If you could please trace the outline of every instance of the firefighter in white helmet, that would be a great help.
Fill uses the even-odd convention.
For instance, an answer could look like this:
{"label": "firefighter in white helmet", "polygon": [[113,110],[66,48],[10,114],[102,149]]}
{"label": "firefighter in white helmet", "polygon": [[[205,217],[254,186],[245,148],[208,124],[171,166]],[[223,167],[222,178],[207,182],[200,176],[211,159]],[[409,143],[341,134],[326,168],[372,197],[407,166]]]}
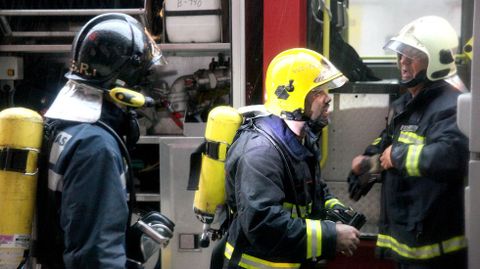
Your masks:
{"label": "firefighter in white helmet", "polygon": [[287,50],[277,55],[271,62],[267,70],[265,86],[266,92],[265,108],[270,114],[252,118],[240,128],[237,138],[228,151],[226,163],[226,181],[227,203],[234,215],[229,228],[225,252],[225,267],[232,268],[312,268],[317,260],[333,257],[337,251],[349,256],[353,255],[359,243],[359,231],[351,226],[324,220],[326,208],[344,208],[343,204],[330,193],[325,183],[321,180],[319,162],[320,154],[316,145],[319,132],[328,122],[328,110],[331,99],[327,93],[328,90],[342,86],[348,80],[328,60],[318,53],[307,49],[298,48]]}
{"label": "firefighter in white helmet", "polygon": [[370,157],[380,153],[379,163],[384,170],[383,175],[381,206],[377,251],[380,257],[394,259],[400,268],[466,268],[466,240],[464,232],[464,185],[468,156],[468,140],[456,126],[457,98],[461,91],[448,82],[456,81],[455,50],[458,44],[458,37],[454,29],[445,19],[433,15],[417,19],[403,27],[398,35],[394,37],[385,45],[385,49],[391,50],[397,53],[402,85],[409,90],[391,105],[387,127],[363,153],[352,160],[352,170],[354,174],[360,175],[362,163]]}

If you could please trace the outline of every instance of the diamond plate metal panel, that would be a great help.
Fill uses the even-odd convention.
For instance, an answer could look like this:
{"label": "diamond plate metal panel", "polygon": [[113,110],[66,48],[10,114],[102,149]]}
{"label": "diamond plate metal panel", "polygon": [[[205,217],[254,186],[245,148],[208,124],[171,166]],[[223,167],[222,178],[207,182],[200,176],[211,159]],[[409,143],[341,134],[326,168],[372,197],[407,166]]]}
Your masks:
{"label": "diamond plate metal panel", "polygon": [[334,107],[331,116],[331,123],[329,124],[328,151],[327,162],[322,172],[323,176],[326,181],[336,181],[345,182],[348,174],[351,168],[351,162],[354,157],[362,153],[367,145],[371,144],[374,140],[386,126],[386,117],[388,110],[388,95],[378,94],[336,94],[334,97]]}
{"label": "diamond plate metal panel", "polygon": [[329,189],[335,196],[347,206],[351,207],[356,211],[365,215],[367,220],[365,225],[360,230],[363,235],[375,235],[378,233],[378,229],[377,225],[379,217],[380,194],[381,186],[380,184],[375,184],[367,195],[356,202],[350,199],[348,193],[348,184],[345,182],[328,182]]}
{"label": "diamond plate metal panel", "polygon": [[377,226],[379,214],[380,200],[380,184],[376,184],[368,194],[357,202],[350,200],[348,193],[348,185],[346,180],[351,168],[351,161],[357,155],[362,154],[367,145],[371,144],[374,140],[386,126],[386,116],[388,112],[389,98],[389,94],[334,94],[334,104],[329,127],[328,155],[326,164],[322,171],[322,175],[333,194],[356,210],[366,215],[367,219],[366,225],[362,228],[361,232],[365,234],[376,234],[378,230]]}
{"label": "diamond plate metal panel", "polygon": [[216,243],[214,241],[209,248],[200,248],[187,250],[180,247],[182,235],[190,235],[194,234],[199,235],[202,233],[202,223],[195,216],[192,209],[194,195],[194,191],[187,191],[189,172],[189,165],[190,155],[204,139],[203,137],[162,137],[159,139],[160,149],[160,184],[161,206],[161,212],[170,218],[175,224],[174,236],[167,247],[163,249],[161,255],[162,259],[161,266],[162,269],[182,269],[195,267],[198,268],[209,268],[211,254],[213,247]]}

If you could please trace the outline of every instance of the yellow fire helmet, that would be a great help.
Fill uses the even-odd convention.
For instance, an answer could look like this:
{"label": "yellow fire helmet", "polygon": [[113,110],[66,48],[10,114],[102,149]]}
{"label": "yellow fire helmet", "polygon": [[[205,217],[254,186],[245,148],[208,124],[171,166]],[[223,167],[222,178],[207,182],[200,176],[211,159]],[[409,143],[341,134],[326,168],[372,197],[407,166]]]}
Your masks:
{"label": "yellow fire helmet", "polygon": [[301,48],[293,48],[282,52],[275,57],[270,63],[267,70],[265,82],[266,99],[265,103],[265,107],[269,112],[273,114],[289,120],[306,121],[304,114],[305,106],[305,99],[308,93],[312,90],[325,90],[337,88],[345,84],[348,80],[333,64],[320,54],[312,50]]}
{"label": "yellow fire helmet", "polygon": [[428,58],[428,66],[426,72],[427,78],[432,81],[443,79],[453,76],[457,70],[455,64],[455,51],[458,45],[458,37],[456,32],[447,20],[437,16],[427,16],[416,19],[402,28],[398,35],[389,40],[383,49],[389,49],[410,58],[414,58],[420,54],[425,54]]}

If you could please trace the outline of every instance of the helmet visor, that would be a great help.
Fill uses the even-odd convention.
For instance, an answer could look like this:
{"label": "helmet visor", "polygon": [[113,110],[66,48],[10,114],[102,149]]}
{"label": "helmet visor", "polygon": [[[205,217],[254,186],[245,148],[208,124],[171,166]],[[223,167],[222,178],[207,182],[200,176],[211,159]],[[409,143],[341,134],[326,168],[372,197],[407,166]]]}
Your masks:
{"label": "helmet visor", "polygon": [[160,48],[156,43],[149,32],[148,32],[146,28],[144,28],[145,35],[147,36],[148,42],[148,46],[150,46],[150,49],[152,54],[151,65],[152,67],[157,66],[162,66],[168,64],[168,63],[165,57],[164,57]]}
{"label": "helmet visor", "polygon": [[340,75],[330,81],[327,82],[314,88],[314,90],[319,91],[323,91],[321,90],[328,92],[328,90],[333,89],[335,89],[341,87],[347,82],[348,82],[348,78],[343,75],[340,73],[338,74]]}
{"label": "helmet visor", "polygon": [[388,49],[391,50],[408,58],[413,59],[427,58],[427,54],[423,51],[419,49],[409,45],[405,44],[404,43],[397,40],[390,40],[383,48],[384,50]]}
{"label": "helmet visor", "polygon": [[325,58],[322,58],[321,63],[324,68],[314,80],[317,85],[315,87],[316,90],[323,90],[327,91],[330,89],[334,89],[343,86],[349,79],[343,75],[330,61]]}

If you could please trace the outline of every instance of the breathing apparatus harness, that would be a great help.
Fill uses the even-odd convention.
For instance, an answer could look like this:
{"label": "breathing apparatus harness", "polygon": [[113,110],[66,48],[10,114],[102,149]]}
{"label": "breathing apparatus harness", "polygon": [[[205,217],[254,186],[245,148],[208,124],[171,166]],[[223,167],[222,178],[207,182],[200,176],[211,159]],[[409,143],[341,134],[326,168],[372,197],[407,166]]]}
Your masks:
{"label": "breathing apparatus harness", "polygon": [[[292,194],[295,202],[295,208],[299,217],[304,219],[300,206],[298,195],[296,191],[293,174],[292,173],[293,169],[291,161],[277,141],[269,134],[264,130],[255,124],[255,119],[271,115],[256,111],[242,112],[243,122],[237,129],[232,141],[233,144],[242,133],[246,131],[258,133],[266,138],[274,147],[278,151],[286,169],[286,180],[285,185],[289,185],[293,192]],[[210,219],[200,219],[204,224],[204,230],[200,239],[200,247],[208,247],[210,239],[214,240],[221,239],[213,251],[212,264],[218,263],[220,267],[223,261],[218,261],[219,257],[223,257],[223,251],[226,241],[227,236],[223,236],[228,233],[228,228],[235,217],[237,212],[228,208],[225,211],[225,217],[219,229],[212,229],[209,224],[213,221],[214,215],[204,214],[203,218],[207,217]],[[191,156],[190,165],[190,176],[187,190],[199,190],[200,172],[202,165],[201,154],[205,154],[215,159],[218,159],[218,148],[209,144],[216,143],[211,141],[205,141]],[[341,210],[336,208],[325,212],[326,219],[336,222],[339,221],[346,224],[354,226],[359,229],[365,222],[365,216],[350,209]],[[237,239],[235,248],[229,261],[229,265],[233,266],[237,265],[241,257],[241,250],[246,243],[246,238],[241,232]],[[323,127],[321,123],[309,123],[309,127],[316,132]]]}

